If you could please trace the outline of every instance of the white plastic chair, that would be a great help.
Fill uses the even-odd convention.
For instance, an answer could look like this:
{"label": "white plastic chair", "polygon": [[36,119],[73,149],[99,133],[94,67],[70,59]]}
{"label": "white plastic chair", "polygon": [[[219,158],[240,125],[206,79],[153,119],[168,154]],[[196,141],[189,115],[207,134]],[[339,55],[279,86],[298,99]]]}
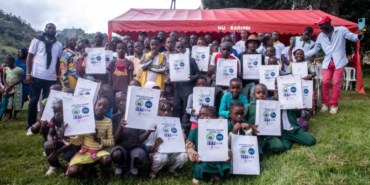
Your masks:
{"label": "white plastic chair", "polygon": [[[348,90],[348,87],[350,82],[356,82],[356,70],[354,68],[350,67],[345,67],[345,69],[343,79],[345,82],[345,84],[343,84],[343,89]],[[350,85],[350,90],[352,90],[352,85]],[[352,76],[351,74],[352,72]]]}
{"label": "white plastic chair", "polygon": [[314,67],[316,74],[315,78],[319,83],[321,87],[322,79],[323,79],[322,74],[322,65],[315,65]]}

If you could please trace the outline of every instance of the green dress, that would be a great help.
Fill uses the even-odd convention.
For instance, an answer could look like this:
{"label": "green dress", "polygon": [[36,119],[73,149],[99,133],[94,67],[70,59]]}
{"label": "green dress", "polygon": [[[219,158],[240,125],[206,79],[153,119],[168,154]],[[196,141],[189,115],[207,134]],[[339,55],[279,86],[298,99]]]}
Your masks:
{"label": "green dress", "polygon": [[[193,162],[194,170],[194,178],[198,180],[202,180],[203,178],[203,173],[215,174],[217,173],[219,174],[221,179],[225,179],[228,174],[230,170],[230,163],[220,162],[203,162],[199,163]],[[188,140],[194,143],[196,151],[198,151],[198,127],[197,127],[190,131],[189,135]]]}
{"label": "green dress", "polygon": [[[19,83],[18,84],[14,86],[15,94],[11,96],[10,97],[8,100],[8,104],[6,109],[22,110],[22,93],[23,93],[22,89],[22,85],[23,84]],[[11,85],[20,80],[19,78],[19,74],[22,75],[23,71],[23,69],[19,67],[15,67],[13,70],[8,67],[6,67],[5,66],[4,71],[6,74],[6,83],[9,85]]]}

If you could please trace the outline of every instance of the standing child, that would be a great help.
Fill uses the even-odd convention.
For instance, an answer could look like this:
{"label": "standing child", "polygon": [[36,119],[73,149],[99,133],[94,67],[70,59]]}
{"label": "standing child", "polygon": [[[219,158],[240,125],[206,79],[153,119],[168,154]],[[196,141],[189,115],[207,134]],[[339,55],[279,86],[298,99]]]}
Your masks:
{"label": "standing child", "polygon": [[[301,79],[306,80],[310,80],[317,75],[314,68],[310,62],[309,61],[305,61],[307,62],[308,73],[309,74]],[[294,51],[295,62],[299,63],[300,62],[305,62],[304,57],[304,51],[301,49],[296,49],[298,50]],[[292,74],[292,65],[293,63],[294,62],[290,63],[286,71],[287,74]]]}
{"label": "standing child", "polygon": [[140,42],[135,42],[134,46],[134,50],[135,54],[130,60],[133,64],[133,69],[134,67],[133,74],[133,80],[140,80],[141,76],[143,72],[143,70],[140,65],[140,62],[142,58],[143,54],[143,44]]}
{"label": "standing child", "polygon": [[[200,180],[203,180],[203,174],[211,174],[211,181],[216,180],[224,179],[228,174],[230,170],[230,164],[231,152],[229,149],[229,158],[224,162],[203,162],[199,160],[198,149],[198,126],[192,130],[190,132],[188,139],[186,143],[186,148],[189,159],[193,162],[194,169],[192,182],[195,184],[198,184]],[[217,119],[217,112],[214,107],[206,106],[202,106],[200,110],[199,109],[199,114],[198,119]]]}
{"label": "standing child", "polygon": [[114,139],[115,141],[115,146],[111,149],[110,154],[112,159],[116,164],[115,175],[121,175],[124,169],[127,174],[138,175],[138,170],[137,166],[143,164],[146,159],[146,155],[145,151],[141,147],[141,143],[145,141],[148,137],[152,131],[147,131],[136,129],[126,128],[127,122],[124,118],[125,114],[126,103],[127,97],[127,93],[123,91],[117,93],[115,99],[117,106],[119,110],[119,113],[114,114],[112,118]]}
{"label": "standing child", "polygon": [[[3,74],[3,80],[5,84],[5,91],[10,95],[11,95],[8,100],[8,102],[5,113],[9,115],[8,119],[4,119],[3,122],[8,121],[12,122],[16,121],[16,117],[18,112],[19,112],[23,109],[22,104],[22,100],[23,102],[22,96],[23,92],[21,83],[23,78],[22,76],[23,72],[23,69],[15,66],[15,60],[12,55],[7,54],[5,59],[5,63],[6,67],[4,67]],[[14,114],[13,112],[14,109]]]}
{"label": "standing child", "polygon": [[151,51],[150,47],[150,43],[151,39],[150,37],[146,37],[144,41],[143,47],[144,46],[143,54],[146,54],[150,52]]}
{"label": "standing child", "polygon": [[47,125],[48,128],[49,126],[49,131],[47,136],[47,140],[43,145],[44,151],[50,166],[47,172],[46,171],[46,175],[50,175],[54,173],[57,167],[60,166],[58,159],[58,158],[60,154],[61,158],[68,162],[70,161],[72,157],[76,154],[77,150],[77,147],[73,145],[65,145],[62,140],[60,136],[60,131],[63,121],[63,107],[62,100],[55,102],[53,110],[54,114],[54,115]]}
{"label": "standing child", "polygon": [[[163,142],[162,138],[158,137],[158,131],[156,130],[152,133],[151,133],[147,141],[146,145],[149,146],[149,155],[152,162],[151,170],[150,175],[151,178],[156,178],[157,174],[164,166],[168,166],[169,170],[169,171],[174,177],[178,177],[179,175],[177,169],[180,169],[188,160],[187,154],[185,153],[173,153],[169,154],[163,153],[158,152],[158,148]],[[158,116],[167,117],[172,117],[171,106],[167,100],[160,100],[159,103],[158,112]]]}
{"label": "standing child", "polygon": [[135,52],[134,51],[134,43],[130,41],[130,42],[127,43],[127,56],[134,56]]}
{"label": "standing child", "polygon": [[[70,137],[70,144],[77,146],[82,146],[81,150],[71,159],[66,175],[73,178],[81,174],[88,164],[92,164],[98,161],[100,168],[101,169],[97,168],[97,175],[101,175],[102,168],[109,168],[111,165],[111,161],[110,154],[106,151],[105,147],[112,147],[114,144],[114,140],[112,132],[112,121],[108,118],[104,117],[105,113],[106,115],[112,107],[113,101],[110,96],[102,95],[98,99],[94,107],[95,125],[96,129],[96,133],[92,134],[81,135]],[[60,131],[60,135],[62,139],[69,139],[64,134],[67,127],[68,127],[68,122],[61,127]]]}
{"label": "standing child", "polygon": [[[198,126],[198,116],[193,114],[195,114],[195,109],[193,109],[193,94],[190,94],[188,98],[186,110],[187,114],[189,114],[191,115],[190,120],[191,126],[190,130],[192,130]],[[195,87],[207,87],[207,79],[203,76],[199,76],[196,81]]]}
{"label": "standing child", "polygon": [[[167,99],[170,100],[171,100],[171,105],[173,105],[174,99],[174,90],[173,83],[170,82],[170,77],[169,60],[166,64],[166,70],[164,78],[165,84],[165,89],[162,93],[162,96]],[[164,55],[169,59],[169,55],[172,54],[176,54],[175,48],[175,44],[176,44],[175,38],[170,36],[166,40],[166,47],[167,51],[164,51],[163,54]]]}
{"label": "standing child", "polygon": [[242,81],[238,78],[234,78],[230,80],[229,91],[231,91],[223,95],[219,111],[219,116],[221,116],[225,118],[229,118],[229,114],[230,104],[235,101],[237,100],[243,103],[245,106],[248,105],[248,101],[246,97],[245,96],[241,94],[242,85]]}

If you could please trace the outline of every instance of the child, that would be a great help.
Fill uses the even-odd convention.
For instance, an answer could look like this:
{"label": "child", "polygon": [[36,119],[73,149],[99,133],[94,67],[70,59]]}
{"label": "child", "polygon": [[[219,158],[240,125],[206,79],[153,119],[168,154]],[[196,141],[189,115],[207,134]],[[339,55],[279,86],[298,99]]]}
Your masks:
{"label": "child", "polygon": [[166,69],[167,57],[159,52],[160,45],[160,41],[159,37],[153,37],[150,42],[150,44],[151,52],[145,54],[142,59],[140,63],[143,70],[144,70],[141,77],[140,81],[143,87],[147,83],[145,82],[151,81],[155,82],[160,86],[162,91],[164,90],[164,74]]}
{"label": "child", "polygon": [[227,35],[225,36],[224,37],[223,44],[225,42],[229,42],[231,44],[232,48],[231,47],[232,53],[232,54],[234,57],[238,56],[238,54],[237,50],[233,48],[233,46],[235,42],[234,43],[231,37],[232,36]]}
{"label": "child", "polygon": [[[9,115],[8,119],[4,119],[3,121],[5,122],[7,121],[12,122],[16,121],[16,117],[18,112],[19,112],[23,109],[22,104],[23,101],[22,96],[23,92],[21,83],[23,79],[22,75],[23,73],[23,69],[15,66],[15,60],[12,55],[7,54],[5,59],[5,63],[6,67],[4,67],[3,74],[3,79],[5,86],[5,91],[10,95],[11,95],[8,100],[8,102],[5,113]],[[14,113],[13,115],[13,111],[14,109]]]}
{"label": "child", "polygon": [[[273,152],[279,152],[284,151],[284,149],[283,145],[279,139],[277,137],[273,136],[257,136],[259,148],[260,161],[262,161],[264,154],[262,150],[264,148]],[[245,111],[244,116],[245,114],[245,119],[249,124],[251,126],[255,125],[256,111],[256,101],[255,101],[253,102],[252,102],[246,106],[245,107]],[[253,94],[255,100],[266,100],[268,92],[267,87],[263,84],[257,84],[254,89]]]}
{"label": "child", "polygon": [[[310,80],[317,75],[314,68],[310,62],[308,61],[307,60],[308,75],[302,78],[304,80]],[[302,49],[298,49],[293,53],[296,61],[294,61],[298,63],[300,62],[304,62],[304,51]],[[294,63],[290,63],[286,71],[287,74],[292,74],[292,64]]]}
{"label": "child", "polygon": [[238,61],[237,66],[238,76],[240,76],[241,71],[240,62],[238,58],[233,55],[231,55],[232,51],[232,46],[230,42],[223,42],[221,45],[221,53],[220,53],[216,55],[214,63],[210,63],[210,68],[208,71],[207,75],[210,76],[216,73],[217,63],[219,59],[223,59],[224,60],[229,59],[233,59]]}
{"label": "child", "polygon": [[129,84],[129,86],[134,86],[141,87],[141,83],[140,82],[136,80],[132,80]]}
{"label": "child", "polygon": [[241,94],[242,85],[242,81],[238,78],[234,78],[230,80],[229,91],[231,91],[223,95],[219,111],[219,116],[221,116],[225,118],[229,118],[229,108],[231,103],[237,100],[243,103],[245,106],[248,105],[248,101],[246,97],[245,96]]}
{"label": "child", "polygon": [[126,103],[127,93],[123,91],[117,92],[115,100],[120,113],[115,113],[112,117],[113,131],[115,143],[115,146],[111,149],[110,154],[112,159],[116,164],[115,175],[121,175],[124,169],[127,174],[138,175],[138,171],[137,166],[143,164],[146,159],[146,155],[145,151],[141,147],[141,143],[145,141],[148,137],[152,131],[147,131],[136,129],[126,128],[127,122],[124,118],[125,114]]}
{"label": "child", "polygon": [[[186,149],[189,159],[193,162],[194,170],[192,182],[197,185],[203,178],[204,173],[211,174],[211,181],[216,180],[217,182],[220,178],[224,179],[228,174],[230,170],[230,163],[229,163],[231,155],[231,151],[229,149],[229,159],[224,162],[202,162],[198,157],[198,127],[197,127],[190,131],[188,139],[186,143]],[[214,107],[206,106],[202,106],[200,110],[199,109],[199,114],[198,119],[217,119],[217,112]]]}
{"label": "child", "polygon": [[135,42],[134,46],[134,50],[135,54],[130,60],[133,64],[133,69],[134,67],[133,74],[133,79],[136,80],[140,80],[143,70],[140,65],[140,62],[143,55],[143,44],[140,42]]}
{"label": "child", "polygon": [[[174,177],[178,177],[180,175],[179,174],[176,169],[180,169],[188,160],[187,154],[185,152],[183,153],[173,153],[169,154],[163,153],[158,152],[158,148],[163,142],[162,138],[158,137],[158,133],[157,130],[150,134],[150,135],[147,141],[146,145],[149,146],[149,155],[152,162],[151,170],[150,175],[151,178],[156,178],[157,174],[164,166],[168,166],[169,170],[169,171]],[[171,106],[167,100],[160,100],[159,103],[158,112],[158,116],[167,117],[172,117]]]}
{"label": "child", "polygon": [[150,37],[146,37],[144,41],[143,47],[144,46],[143,54],[146,54],[150,52],[151,51],[150,47],[150,43],[151,39]]}
{"label": "child", "polygon": [[68,162],[70,161],[72,157],[76,154],[77,150],[77,147],[73,145],[65,145],[60,137],[60,136],[59,132],[63,122],[63,107],[62,100],[55,102],[53,110],[54,114],[54,116],[53,117],[47,125],[49,129],[49,131],[47,136],[47,140],[43,145],[44,151],[50,166],[47,172],[46,171],[46,175],[50,175],[54,173],[57,167],[60,166],[58,159],[58,158],[60,154],[61,158]]}
{"label": "child", "polygon": [[114,43],[110,41],[106,41],[104,45],[105,49],[105,50],[109,50],[113,51],[114,49]]}
{"label": "child", "polygon": [[265,52],[266,57],[270,57],[268,58],[272,57],[275,57],[276,49],[272,46],[268,46],[266,49],[266,54]]}
{"label": "child", "polygon": [[[173,89],[173,83],[170,82],[170,76],[169,61],[166,64],[166,70],[164,78],[165,84],[165,89],[163,93],[166,93],[164,94],[165,98],[167,96],[170,98],[172,98],[172,103],[173,101],[173,96],[174,98]],[[176,43],[175,38],[171,36],[166,39],[166,47],[167,51],[163,52],[163,56],[164,54],[169,60],[169,55],[171,54],[175,54],[176,53],[175,49],[175,45]]]}
{"label": "child", "polygon": [[199,37],[197,41],[197,46],[202,47],[207,47],[208,45],[206,39],[203,37]]}
{"label": "child", "polygon": [[[195,113],[195,109],[193,109],[193,94],[190,94],[188,98],[186,110],[187,114],[189,114],[191,115],[190,120],[191,126],[190,130],[192,130],[196,127],[198,126],[198,116],[194,115]],[[199,76],[196,81],[196,83],[195,87],[207,87],[207,79],[203,76]]]}
{"label": "child", "polygon": [[[113,100],[114,92],[112,86],[111,86],[108,84],[103,84],[101,87],[99,92],[99,96],[105,95],[110,96]],[[113,108],[104,116],[106,117],[110,119],[111,119],[112,115],[116,113],[117,111],[117,106],[114,101]]]}
{"label": "child", "polygon": [[[280,138],[282,144],[286,150],[287,150],[291,149],[292,143],[292,141],[308,146],[312,146],[316,144],[316,139],[311,135],[303,131],[301,127],[297,122],[297,118],[301,117],[302,110],[298,109],[293,109],[288,110],[282,110],[281,113],[282,131],[282,135]],[[275,94],[273,98],[273,100],[278,100],[278,91],[277,80],[275,80]]]}
{"label": "child", "polygon": [[262,54],[266,56],[267,47],[271,46],[272,48],[274,45],[274,44],[273,40],[271,36],[265,34],[265,35],[261,41],[263,46],[263,47],[258,48],[257,52]]}
{"label": "child", "polygon": [[134,43],[130,41],[130,42],[127,43],[127,56],[134,56],[135,52],[134,51]]}
{"label": "child", "polygon": [[[111,147],[114,145],[114,141],[112,131],[112,121],[108,118],[104,117],[105,113],[106,115],[112,107],[113,101],[111,97],[106,95],[101,95],[98,99],[94,107],[95,122],[96,128],[96,133],[92,134],[81,135],[70,137],[70,144],[77,146],[83,145],[79,153],[78,153],[71,159],[66,175],[73,178],[76,177],[83,172],[84,167],[88,164],[92,164],[98,161],[101,169],[97,169],[97,175],[101,175],[102,168],[109,168],[111,165],[111,160],[110,155],[106,150],[105,152],[105,147]],[[69,139],[64,134],[67,127],[68,127],[68,122],[61,127],[60,131],[60,135],[62,139]]]}

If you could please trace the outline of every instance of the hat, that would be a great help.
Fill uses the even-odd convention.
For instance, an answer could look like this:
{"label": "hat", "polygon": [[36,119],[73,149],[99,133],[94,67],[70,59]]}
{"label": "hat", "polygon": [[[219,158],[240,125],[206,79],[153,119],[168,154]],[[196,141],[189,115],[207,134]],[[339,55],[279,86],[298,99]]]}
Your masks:
{"label": "hat", "polygon": [[145,31],[141,31],[140,33],[139,31],[139,35],[143,35],[147,36],[147,33]]}
{"label": "hat", "polygon": [[251,34],[248,38],[248,39],[245,43],[246,48],[248,48],[248,45],[249,41],[257,41],[258,45],[257,43],[258,47],[261,43],[262,42],[258,39],[257,35],[253,34]]}
{"label": "hat", "polygon": [[326,22],[331,22],[332,21],[330,17],[328,16],[324,16],[320,18],[318,22],[315,23],[318,24],[324,24]]}

